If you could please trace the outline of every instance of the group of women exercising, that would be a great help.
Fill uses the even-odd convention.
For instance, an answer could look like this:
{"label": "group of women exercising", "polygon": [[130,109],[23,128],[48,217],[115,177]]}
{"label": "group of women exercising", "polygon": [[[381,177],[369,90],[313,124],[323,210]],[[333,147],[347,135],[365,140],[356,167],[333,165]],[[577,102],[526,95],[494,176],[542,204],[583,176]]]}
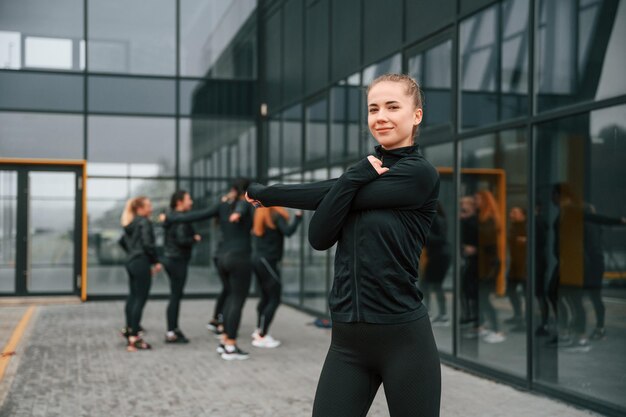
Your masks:
{"label": "group of women exercising", "polygon": [[337,244],[333,286],[328,298],[333,325],[330,347],[320,376],[313,406],[313,417],[365,417],[378,390],[382,383],[391,416],[439,416],[441,381],[439,358],[427,312],[416,284],[421,253],[438,208],[439,177],[434,167],[424,159],[415,140],[423,114],[421,89],[413,78],[399,74],[387,74],[374,79],[367,91],[368,128],[378,143],[373,154],[351,166],[339,178],[315,183],[265,186],[237,180],[221,202],[204,210],[190,211],[192,203],[188,193],[181,191],[172,196],[171,212],[162,217],[165,230],[165,255],[160,262],[156,254],[150,216],[152,211],[149,199],[142,197],[130,200],[122,217],[125,234],[123,240],[128,251],[127,270],[130,277],[130,295],[126,306],[128,350],[151,348],[141,337],[141,313],[149,292],[151,275],[164,266],[170,278],[172,292],[167,311],[168,322],[167,343],[188,342],[178,327],[178,312],[192,246],[201,239],[189,223],[209,218],[217,218],[223,236],[214,259],[223,287],[210,328],[223,335],[218,351],[224,359],[244,359],[249,356],[237,346],[238,329],[253,270],[256,274],[261,292],[257,328],[253,335],[253,346],[276,347],[279,343],[267,333],[280,299],[280,262],[284,238],[294,232],[302,213],[290,224],[284,207],[314,211],[308,230],[309,243],[317,250],[326,250]]}

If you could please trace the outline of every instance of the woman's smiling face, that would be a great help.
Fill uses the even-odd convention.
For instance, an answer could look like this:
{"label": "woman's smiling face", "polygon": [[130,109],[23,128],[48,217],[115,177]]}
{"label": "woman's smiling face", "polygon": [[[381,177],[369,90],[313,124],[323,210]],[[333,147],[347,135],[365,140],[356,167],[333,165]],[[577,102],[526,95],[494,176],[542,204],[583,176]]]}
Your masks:
{"label": "woman's smiling face", "polygon": [[386,149],[393,149],[412,145],[415,130],[422,120],[422,108],[416,108],[413,97],[407,93],[407,88],[403,82],[381,81],[371,88],[368,95],[368,126],[373,137]]}

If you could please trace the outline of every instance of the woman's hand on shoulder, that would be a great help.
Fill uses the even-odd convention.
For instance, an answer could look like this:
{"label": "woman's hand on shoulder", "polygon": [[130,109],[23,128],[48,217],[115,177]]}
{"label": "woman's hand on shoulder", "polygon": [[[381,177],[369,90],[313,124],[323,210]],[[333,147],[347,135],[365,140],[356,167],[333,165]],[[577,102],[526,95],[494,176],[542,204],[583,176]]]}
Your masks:
{"label": "woman's hand on shoulder", "polygon": [[248,203],[252,204],[255,208],[263,207],[263,206],[260,201],[250,198],[247,192],[245,194],[245,199]]}
{"label": "woman's hand on shoulder", "polygon": [[367,158],[372,166],[380,176],[390,170],[388,168],[382,166],[382,161],[374,156],[370,154]]}

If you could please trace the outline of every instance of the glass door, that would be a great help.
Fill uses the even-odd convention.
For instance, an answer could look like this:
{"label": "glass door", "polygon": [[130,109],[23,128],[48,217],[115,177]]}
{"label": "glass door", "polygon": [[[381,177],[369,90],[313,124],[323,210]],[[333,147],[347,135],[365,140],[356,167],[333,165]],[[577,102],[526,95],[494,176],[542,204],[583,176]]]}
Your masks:
{"label": "glass door", "polygon": [[68,166],[26,165],[0,166],[0,294],[13,295],[77,294],[80,286],[82,231],[82,206],[81,202],[82,172],[80,167]]}

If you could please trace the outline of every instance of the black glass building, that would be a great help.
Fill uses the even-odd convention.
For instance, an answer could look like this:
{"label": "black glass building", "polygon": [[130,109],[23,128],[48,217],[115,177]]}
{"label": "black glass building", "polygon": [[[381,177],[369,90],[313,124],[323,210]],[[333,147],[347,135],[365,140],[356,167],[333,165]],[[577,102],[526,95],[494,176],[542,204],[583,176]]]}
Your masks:
{"label": "black glass building", "polygon": [[[374,142],[367,131],[364,86],[385,72],[408,72],[420,82],[425,94],[425,116],[418,141],[425,156],[441,172],[440,220],[450,261],[442,282],[429,282],[428,267],[447,262],[435,250],[425,250],[420,284],[444,361],[496,379],[551,395],[613,416],[626,414],[626,327],[626,76],[626,0],[393,0],[389,1],[361,0],[104,0],[0,1],[0,292],[5,295],[79,294],[86,298],[124,295],[127,285],[117,241],[121,209],[128,196],[148,195],[161,210],[176,187],[188,189],[199,207],[219,199],[233,177],[250,176],[267,183],[323,180],[340,175],[346,167],[371,152]],[[317,253],[306,242],[308,214],[304,226],[287,244],[283,266],[284,302],[318,315],[327,315],[326,297],[333,279],[333,250]],[[219,283],[210,258],[218,233],[210,223],[201,225],[206,238],[194,255],[188,292],[200,296],[215,293]],[[153,293],[167,293],[166,278],[157,276]]]}

